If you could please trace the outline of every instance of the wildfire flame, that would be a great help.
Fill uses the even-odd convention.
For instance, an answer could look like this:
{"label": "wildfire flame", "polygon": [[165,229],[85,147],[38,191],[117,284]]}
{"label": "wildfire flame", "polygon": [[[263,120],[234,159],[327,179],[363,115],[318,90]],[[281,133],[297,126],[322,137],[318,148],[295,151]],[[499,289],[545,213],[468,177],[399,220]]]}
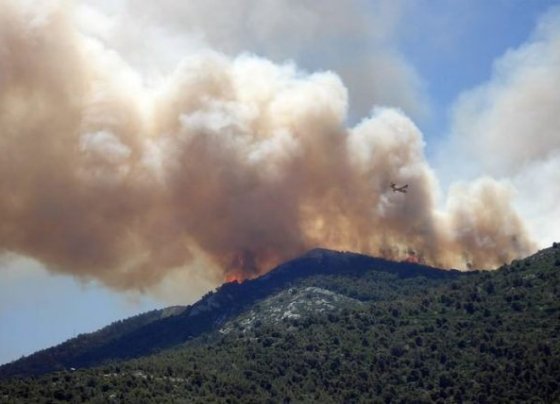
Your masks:
{"label": "wildfire flame", "polygon": [[225,277],[225,282],[228,283],[240,283],[240,279],[241,279],[238,275],[234,274],[227,274]]}
{"label": "wildfire flame", "polygon": [[420,260],[417,254],[413,252],[409,252],[408,256],[403,260],[401,261],[403,262],[410,263],[414,263],[416,264],[420,263]]}

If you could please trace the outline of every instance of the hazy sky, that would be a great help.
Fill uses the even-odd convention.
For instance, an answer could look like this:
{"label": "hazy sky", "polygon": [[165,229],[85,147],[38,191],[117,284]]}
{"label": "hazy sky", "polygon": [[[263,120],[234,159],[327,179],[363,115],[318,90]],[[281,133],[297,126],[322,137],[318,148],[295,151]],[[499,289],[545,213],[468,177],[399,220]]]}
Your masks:
{"label": "hazy sky", "polygon": [[[143,92],[137,88],[150,88],[176,80],[177,66],[188,65],[191,57],[212,52],[208,68],[222,75],[221,67],[242,82],[246,69],[265,69],[289,97],[292,87],[321,104],[312,84],[341,99],[324,107],[333,114],[333,127],[350,126],[350,150],[361,152],[354,139],[363,131],[383,132],[384,122],[412,127],[412,135],[401,138],[402,144],[419,143],[407,163],[418,169],[431,192],[419,201],[442,207],[442,212],[454,212],[453,225],[464,228],[484,225],[472,222],[471,212],[463,212],[463,205],[475,205],[490,195],[508,195],[535,245],[543,246],[559,237],[560,153],[560,1],[515,0],[305,1],[285,0],[121,1],[40,2],[0,0],[0,15],[16,15],[13,20],[30,31],[41,26],[62,7],[87,52],[104,54],[100,71],[123,71],[118,90],[133,99]],[[53,259],[41,249],[32,249],[25,243],[11,239],[0,231],[0,251],[22,251],[65,269],[48,271],[37,261],[8,253],[0,257],[0,364],[60,342],[79,333],[91,331],[116,320],[154,308],[191,302],[221,281],[221,273],[208,277],[197,273],[154,276],[129,286],[128,272],[95,274],[94,269],[76,273],[64,267],[79,261]],[[12,61],[14,53],[2,46],[13,39],[10,23],[0,27],[0,108],[17,109],[9,84],[20,80],[32,95],[37,75],[13,74],[12,65],[34,63],[34,58]],[[113,140],[113,133],[98,129],[81,136],[82,150],[101,151],[115,161],[133,152]],[[191,230],[190,235],[213,256],[222,257],[222,248],[214,237]],[[192,115],[183,125],[207,125],[208,116]],[[219,131],[229,117],[211,115]],[[398,113],[372,112],[374,107],[394,107]],[[140,240],[153,248],[168,240]],[[373,150],[383,144],[372,134]],[[259,56],[258,60],[238,58],[240,54]],[[298,250],[300,244],[286,247],[286,254]],[[454,259],[434,252],[434,260]],[[178,203],[196,204],[193,200],[183,196]],[[329,70],[335,75],[308,75]],[[505,220],[514,221],[518,217],[509,212]],[[61,78],[74,72],[55,71]],[[113,89],[107,88],[95,94],[99,97]],[[172,250],[178,262],[186,258]],[[286,240],[270,239],[283,247]],[[353,179],[358,167],[347,171]],[[390,202],[380,196],[380,207]],[[476,242],[465,236],[464,245]],[[495,208],[510,212],[506,204]],[[0,133],[9,142],[10,132]],[[430,219],[430,225],[439,226],[440,222]],[[235,111],[235,119],[247,113]],[[293,196],[279,193],[280,200]],[[376,216],[374,224],[385,223]],[[286,239],[294,234],[287,228]],[[271,128],[278,123],[265,121]]]}

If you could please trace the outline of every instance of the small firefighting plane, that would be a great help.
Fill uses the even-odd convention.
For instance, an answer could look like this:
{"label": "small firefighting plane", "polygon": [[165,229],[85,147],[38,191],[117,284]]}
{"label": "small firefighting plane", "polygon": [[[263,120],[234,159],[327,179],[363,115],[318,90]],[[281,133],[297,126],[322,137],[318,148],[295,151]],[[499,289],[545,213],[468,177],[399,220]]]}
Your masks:
{"label": "small firefighting plane", "polygon": [[398,187],[395,183],[391,183],[391,189],[395,192],[407,193],[408,185],[409,184],[406,184],[402,186]]}

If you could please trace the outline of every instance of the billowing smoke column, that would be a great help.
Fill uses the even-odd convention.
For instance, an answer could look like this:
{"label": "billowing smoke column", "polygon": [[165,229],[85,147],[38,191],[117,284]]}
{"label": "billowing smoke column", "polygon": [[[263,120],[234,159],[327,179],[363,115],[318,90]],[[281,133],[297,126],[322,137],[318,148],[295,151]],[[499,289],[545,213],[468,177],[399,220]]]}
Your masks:
{"label": "billowing smoke column", "polygon": [[[510,205],[511,191],[506,185],[487,178],[451,189],[446,210],[436,209],[437,182],[424,157],[422,135],[409,119],[396,110],[378,109],[354,128],[346,128],[347,92],[339,77],[329,72],[305,74],[289,64],[279,65],[247,54],[232,59],[211,50],[187,56],[165,81],[149,85],[114,52],[78,32],[64,11],[55,6],[44,15],[32,14],[3,0],[0,27],[0,250],[36,258],[51,270],[99,280],[115,289],[141,289],[155,285],[174,271],[187,271],[200,258],[209,264],[208,277],[225,279],[252,277],[309,248],[319,246],[377,254],[401,260],[413,250],[423,262],[449,267],[492,266],[530,252],[533,247],[523,224]],[[409,184],[408,194],[392,192],[390,183]]]}
{"label": "billowing smoke column", "polygon": [[538,239],[540,245],[549,245],[558,239],[560,211],[560,114],[560,9],[557,5],[541,17],[535,30],[527,42],[518,48],[510,50],[496,61],[492,78],[486,83],[462,95],[455,109],[452,140],[453,146],[447,153],[455,158],[461,155],[474,171],[487,173],[497,177],[507,177],[519,192],[517,203],[534,236]]}

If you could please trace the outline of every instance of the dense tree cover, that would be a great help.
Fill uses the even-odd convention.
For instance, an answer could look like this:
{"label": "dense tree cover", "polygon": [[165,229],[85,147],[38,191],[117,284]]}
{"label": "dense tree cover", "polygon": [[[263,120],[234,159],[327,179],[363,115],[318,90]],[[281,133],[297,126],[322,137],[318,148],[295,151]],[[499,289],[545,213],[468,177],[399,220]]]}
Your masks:
{"label": "dense tree cover", "polygon": [[164,309],[154,310],[131,317],[125,320],[119,320],[93,333],[81,334],[59,345],[39,351],[29,357],[25,357],[10,364],[0,367],[0,379],[4,376],[11,376],[12,372],[16,374],[20,372],[24,374],[39,374],[68,368],[80,365],[84,366],[91,362],[95,363],[95,358],[99,353],[107,350],[113,342],[125,338],[139,330],[145,329],[151,324],[167,320],[179,315],[185,310],[185,306],[172,306]]}
{"label": "dense tree cover", "polygon": [[[403,277],[398,273],[371,271],[349,273],[344,276],[332,274],[307,277],[291,287],[312,286],[330,290],[362,301],[321,312],[311,311],[298,318],[272,319],[264,315],[249,327],[244,325],[243,314],[217,332],[207,334],[176,348],[151,356],[124,362],[113,362],[97,368],[55,373],[37,378],[13,379],[0,383],[0,402],[132,402],[136,403],[195,402],[486,402],[558,402],[560,398],[560,247],[546,249],[527,259],[513,262],[497,271],[471,273],[451,278]],[[265,313],[267,301],[263,301],[255,311]]]}
{"label": "dense tree cover", "polygon": [[372,272],[389,272],[404,279],[412,277],[425,277],[433,281],[440,281],[458,276],[458,272],[446,271],[415,264],[393,262],[349,252],[338,252],[322,249],[315,249],[299,257],[280,265],[262,277],[240,283],[234,282],[227,283],[208,293],[190,307],[172,307],[147,313],[112,324],[97,332],[79,336],[57,346],[36,353],[0,367],[0,378],[37,375],[63,369],[91,367],[113,360],[123,360],[145,356],[180,345],[200,335],[214,331],[230,320],[252,307],[258,302],[282,291],[291,286],[300,284],[305,279],[320,274],[341,277],[360,277]]}

